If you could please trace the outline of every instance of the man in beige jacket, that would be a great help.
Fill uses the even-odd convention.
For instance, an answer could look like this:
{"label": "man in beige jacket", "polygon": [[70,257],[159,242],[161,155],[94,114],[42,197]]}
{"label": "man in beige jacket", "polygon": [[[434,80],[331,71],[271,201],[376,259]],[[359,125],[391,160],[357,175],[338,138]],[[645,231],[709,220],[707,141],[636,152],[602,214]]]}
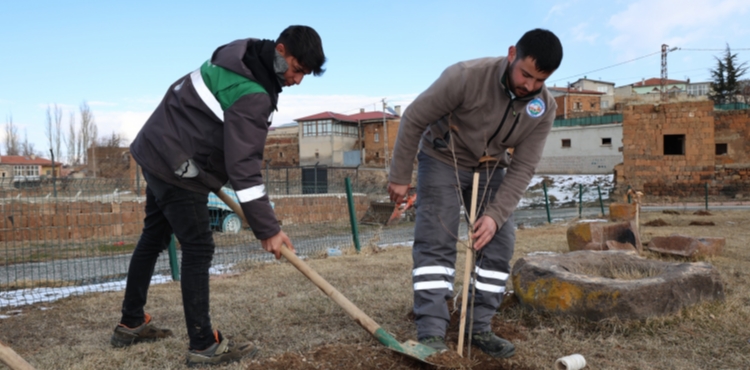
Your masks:
{"label": "man in beige jacket", "polygon": [[[525,33],[515,45],[509,47],[507,57],[484,58],[460,62],[451,66],[407,108],[401,120],[390,172],[388,190],[392,201],[403,202],[410,185],[415,154],[418,160],[416,221],[413,261],[414,310],[420,342],[439,350],[447,349],[444,339],[450,317],[446,301],[452,296],[460,212],[462,204],[469,208],[473,170],[480,168],[478,216],[473,229],[474,249],[478,251],[471,342],[490,355],[496,357],[511,357],[515,351],[513,344],[491,332],[490,322],[502,299],[509,273],[515,238],[512,214],[531,179],[541,157],[546,138],[552,126],[557,105],[543,84],[560,65],[563,55],[560,40],[551,31],[536,29]],[[492,157],[490,164],[480,167],[481,157]],[[512,160],[507,152],[513,147]]]}

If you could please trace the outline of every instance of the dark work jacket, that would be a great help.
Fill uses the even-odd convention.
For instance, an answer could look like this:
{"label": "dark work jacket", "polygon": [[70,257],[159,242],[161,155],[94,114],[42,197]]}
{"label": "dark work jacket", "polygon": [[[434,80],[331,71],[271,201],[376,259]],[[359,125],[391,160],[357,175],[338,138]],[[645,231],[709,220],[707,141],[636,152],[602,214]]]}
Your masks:
{"label": "dark work jacket", "polygon": [[140,131],[130,147],[133,158],[147,172],[173,185],[204,194],[218,190],[229,181],[238,196],[243,211],[253,232],[258,239],[266,239],[277,234],[280,228],[266,193],[261,173],[264,146],[273,111],[271,99],[242,61],[249,39],[233,41],[216,49],[211,58],[197,70],[184,76],[171,85],[161,102]]}

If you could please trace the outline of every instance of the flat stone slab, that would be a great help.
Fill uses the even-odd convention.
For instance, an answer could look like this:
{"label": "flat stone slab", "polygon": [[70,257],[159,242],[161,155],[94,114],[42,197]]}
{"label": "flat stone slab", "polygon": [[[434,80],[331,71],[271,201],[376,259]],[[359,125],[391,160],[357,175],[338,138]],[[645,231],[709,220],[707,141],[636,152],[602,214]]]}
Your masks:
{"label": "flat stone slab", "polygon": [[[641,252],[643,247],[635,227],[635,222],[609,222],[596,220],[598,221],[580,221],[569,227],[567,231],[567,239],[570,251],[585,250],[594,250],[598,251],[615,249],[618,250],[626,249],[628,243],[632,247],[630,250]],[[606,243],[612,241],[617,243]]]}
{"label": "flat stone slab", "polygon": [[659,253],[692,258],[712,256],[718,255],[722,253],[725,242],[725,238],[721,237],[694,237],[677,234],[673,234],[665,237],[653,237],[649,243],[647,249]]}
{"label": "flat stone slab", "polygon": [[615,317],[622,319],[641,319],[675,313],[685,307],[705,301],[724,300],[723,284],[718,271],[711,265],[705,262],[687,263],[672,263],[638,257],[635,252],[609,251],[576,251],[564,254],[527,256],[518,260],[512,268],[511,278],[515,293],[522,305],[529,308],[553,313],[577,316],[595,321]]}

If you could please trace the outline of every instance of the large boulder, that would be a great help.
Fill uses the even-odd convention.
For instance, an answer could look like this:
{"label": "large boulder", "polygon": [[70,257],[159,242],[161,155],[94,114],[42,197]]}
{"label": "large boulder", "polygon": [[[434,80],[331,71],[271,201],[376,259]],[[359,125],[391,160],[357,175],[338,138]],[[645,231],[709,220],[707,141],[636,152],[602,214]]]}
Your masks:
{"label": "large boulder", "polygon": [[[615,249],[619,250],[626,249],[642,252],[642,245],[634,221],[628,222],[607,222],[603,220],[582,220],[570,226],[567,231],[567,239],[570,251],[587,250],[606,250]],[[608,241],[613,241],[617,243],[608,243]],[[630,247],[626,247],[629,243]]]}
{"label": "large boulder", "polygon": [[665,237],[660,236],[652,238],[648,244],[647,249],[659,253],[685,257],[692,258],[720,255],[725,244],[725,238],[721,237],[694,237],[676,234],[673,234]]}
{"label": "large boulder", "polygon": [[518,260],[512,268],[511,278],[515,293],[522,305],[535,309],[553,313],[577,316],[592,320],[598,320],[615,317],[622,319],[641,319],[674,313],[685,307],[704,301],[724,299],[723,285],[718,271],[708,263],[672,263],[639,257],[633,252],[611,251],[577,251],[564,254],[527,256]]}
{"label": "large boulder", "polygon": [[635,220],[637,211],[637,203],[610,203],[609,208],[609,220],[613,222],[626,221],[631,221]]}

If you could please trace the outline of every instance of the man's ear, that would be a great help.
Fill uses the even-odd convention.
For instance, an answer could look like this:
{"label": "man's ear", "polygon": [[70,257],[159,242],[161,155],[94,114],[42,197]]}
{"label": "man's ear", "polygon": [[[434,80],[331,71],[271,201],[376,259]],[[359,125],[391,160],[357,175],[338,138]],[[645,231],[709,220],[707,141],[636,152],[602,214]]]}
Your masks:
{"label": "man's ear", "polygon": [[517,55],[517,51],[515,46],[513,45],[511,45],[508,50],[508,53],[507,58],[509,63],[513,63],[514,62]]}
{"label": "man's ear", "polygon": [[286,56],[285,47],[285,45],[280,43],[278,44],[277,44],[275,49],[283,56]]}

